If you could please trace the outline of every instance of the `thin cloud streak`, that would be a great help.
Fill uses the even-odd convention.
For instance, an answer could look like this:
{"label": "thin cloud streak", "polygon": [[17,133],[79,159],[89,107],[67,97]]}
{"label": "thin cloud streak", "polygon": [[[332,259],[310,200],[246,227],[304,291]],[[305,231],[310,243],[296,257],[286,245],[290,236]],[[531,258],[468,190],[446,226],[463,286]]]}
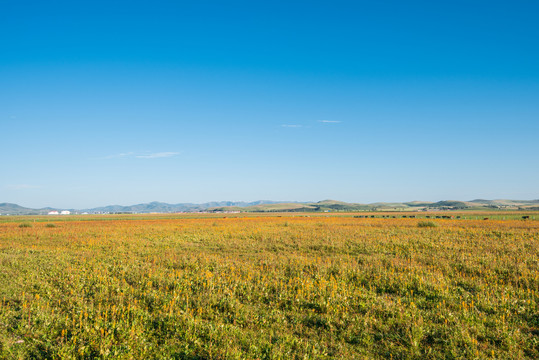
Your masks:
{"label": "thin cloud streak", "polygon": [[107,159],[122,158],[127,157],[133,155],[133,153],[131,152],[127,153],[125,153],[115,154],[99,158],[97,159]]}
{"label": "thin cloud streak", "polygon": [[38,185],[22,184],[15,184],[13,185],[6,185],[5,188],[12,190],[21,190],[34,189],[38,189],[43,187]]}
{"label": "thin cloud streak", "polygon": [[302,126],[303,125],[288,124],[285,124],[281,125],[281,127],[290,128],[301,128]]}
{"label": "thin cloud streak", "polygon": [[157,153],[154,153],[146,155],[137,155],[136,158],[147,159],[166,158],[175,156],[179,154],[178,152],[161,152]]}
{"label": "thin cloud streak", "polygon": [[112,159],[129,158],[148,159],[167,158],[175,156],[179,154],[179,152],[162,152],[142,154],[137,154],[133,152],[127,152],[125,153],[115,154],[97,158],[94,159],[103,160]]}
{"label": "thin cloud streak", "polygon": [[333,123],[331,124],[341,123],[341,121],[333,120],[318,120],[319,123]]}

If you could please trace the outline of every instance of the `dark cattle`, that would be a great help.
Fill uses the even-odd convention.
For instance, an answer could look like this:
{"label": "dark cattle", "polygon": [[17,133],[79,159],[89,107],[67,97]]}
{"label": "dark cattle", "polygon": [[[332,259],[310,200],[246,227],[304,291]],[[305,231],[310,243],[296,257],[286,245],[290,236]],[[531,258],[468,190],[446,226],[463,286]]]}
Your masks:
{"label": "dark cattle", "polygon": [[426,216],[427,219],[430,219],[430,216]]}
{"label": "dark cattle", "polygon": [[460,219],[461,217],[462,216],[457,216],[457,219]]}
{"label": "dark cattle", "polygon": [[529,219],[529,216],[522,216],[523,221],[524,220]]}
{"label": "dark cattle", "polygon": [[482,220],[489,220],[489,218],[487,217]]}

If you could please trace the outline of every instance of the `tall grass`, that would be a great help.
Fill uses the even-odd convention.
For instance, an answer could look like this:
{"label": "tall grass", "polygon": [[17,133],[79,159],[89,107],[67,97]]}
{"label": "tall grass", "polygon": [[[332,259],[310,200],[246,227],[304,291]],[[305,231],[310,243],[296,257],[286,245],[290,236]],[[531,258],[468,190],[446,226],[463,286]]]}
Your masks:
{"label": "tall grass", "polygon": [[62,225],[52,229],[40,222],[29,228],[20,228],[17,223],[0,223],[0,358],[133,359],[330,359],[386,358],[401,359],[480,358],[539,358],[539,224],[534,221],[441,221],[436,231],[418,226],[415,219],[392,219],[265,217],[232,219],[165,219],[98,221],[58,221]]}
{"label": "tall grass", "polygon": [[438,224],[432,221],[419,221],[417,224],[418,227],[437,227],[438,225]]}

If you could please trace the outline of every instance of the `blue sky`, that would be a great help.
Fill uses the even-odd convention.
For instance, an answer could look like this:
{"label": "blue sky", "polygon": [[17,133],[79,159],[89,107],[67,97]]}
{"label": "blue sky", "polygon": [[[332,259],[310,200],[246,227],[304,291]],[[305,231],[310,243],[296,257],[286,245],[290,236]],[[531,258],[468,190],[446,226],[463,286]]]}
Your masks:
{"label": "blue sky", "polygon": [[0,2],[0,115],[1,133],[0,202],[14,202],[25,206],[77,208],[158,201],[174,203],[257,199],[312,201],[327,199],[360,202],[491,198],[539,199],[539,26],[536,18],[539,8],[537,1],[273,1],[269,2],[237,1],[5,1]]}

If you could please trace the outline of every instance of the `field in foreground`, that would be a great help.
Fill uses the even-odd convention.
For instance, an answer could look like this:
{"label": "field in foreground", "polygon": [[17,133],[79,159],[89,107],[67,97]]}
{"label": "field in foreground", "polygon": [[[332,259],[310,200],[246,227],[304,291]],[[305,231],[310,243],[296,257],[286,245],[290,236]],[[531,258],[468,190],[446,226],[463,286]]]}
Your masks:
{"label": "field in foreground", "polygon": [[154,218],[94,219],[28,223],[21,219],[0,223],[0,358],[117,359],[346,359],[369,358],[420,359],[459,358],[539,358],[539,220],[438,220],[325,217],[259,217],[225,218]]}

